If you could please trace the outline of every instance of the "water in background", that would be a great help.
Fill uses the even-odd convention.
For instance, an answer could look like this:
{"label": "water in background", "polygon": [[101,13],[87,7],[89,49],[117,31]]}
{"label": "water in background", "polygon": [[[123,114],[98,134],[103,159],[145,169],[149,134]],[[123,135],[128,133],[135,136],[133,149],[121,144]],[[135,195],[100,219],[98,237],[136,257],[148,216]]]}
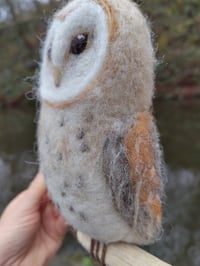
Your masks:
{"label": "water in background", "polygon": [[[166,200],[164,206],[165,210],[164,227],[165,230],[162,238],[158,243],[146,248],[152,253],[176,266],[200,266],[200,213],[199,209],[200,203],[200,125],[200,101],[194,101],[189,103],[165,102],[156,103],[155,113],[158,120],[158,125],[161,135],[161,141],[164,147],[165,159],[167,163],[168,181],[166,188]],[[14,110],[0,111],[0,186],[1,190],[0,197],[0,212],[13,197],[28,185],[37,170],[38,165],[35,153],[36,148],[35,141],[35,131],[36,123],[34,117],[34,110]],[[83,250],[72,237],[68,235],[60,252],[51,263],[51,266],[77,266],[82,265],[83,257],[86,253]]]}

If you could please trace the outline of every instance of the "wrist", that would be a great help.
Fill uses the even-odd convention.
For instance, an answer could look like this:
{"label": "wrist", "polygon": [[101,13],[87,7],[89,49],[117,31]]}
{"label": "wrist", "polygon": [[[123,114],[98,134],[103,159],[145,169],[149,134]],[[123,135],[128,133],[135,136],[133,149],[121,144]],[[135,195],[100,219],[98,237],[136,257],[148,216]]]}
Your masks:
{"label": "wrist", "polygon": [[7,255],[8,251],[7,253],[7,248],[3,240],[3,237],[0,241],[0,266],[8,266],[12,265],[7,261],[9,260]]}
{"label": "wrist", "polygon": [[12,255],[10,251],[9,253],[9,247],[8,249],[6,245],[1,245],[0,243],[0,266],[20,266],[20,264],[18,260],[18,259],[13,256]]}
{"label": "wrist", "polygon": [[32,259],[28,257],[26,258],[22,261],[20,262],[21,263],[14,266],[29,266],[34,264],[34,266],[47,266],[49,262],[50,261],[44,260],[39,259],[39,261],[35,261],[35,259]]}
{"label": "wrist", "polygon": [[8,256],[7,253],[6,249],[4,247],[2,248],[0,244],[0,266],[19,266],[19,264],[12,256]]}
{"label": "wrist", "polygon": [[1,222],[0,220],[0,266],[18,266],[17,261],[14,257],[13,259],[13,253],[11,247],[12,247],[12,243],[10,243],[9,238],[7,234],[8,234],[8,230],[6,228],[6,231],[4,227]]}

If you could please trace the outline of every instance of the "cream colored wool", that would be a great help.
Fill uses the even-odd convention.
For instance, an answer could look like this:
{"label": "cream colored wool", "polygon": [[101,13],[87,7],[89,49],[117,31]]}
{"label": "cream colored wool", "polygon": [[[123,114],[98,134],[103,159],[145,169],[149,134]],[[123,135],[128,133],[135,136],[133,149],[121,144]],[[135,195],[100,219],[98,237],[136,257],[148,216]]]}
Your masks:
{"label": "cream colored wool", "polygon": [[[43,51],[38,95],[41,105],[38,133],[39,156],[41,169],[44,174],[48,188],[53,200],[69,223],[76,229],[88,234],[92,238],[107,243],[119,241],[133,242],[139,244],[150,244],[159,238],[162,226],[161,200],[163,192],[162,159],[156,127],[150,111],[154,89],[154,70],[155,60],[150,33],[146,20],[136,5],[127,0],[73,0],[56,13],[49,28],[46,38]],[[71,51],[72,41],[76,36],[88,33],[88,42],[84,51],[76,56]]]}

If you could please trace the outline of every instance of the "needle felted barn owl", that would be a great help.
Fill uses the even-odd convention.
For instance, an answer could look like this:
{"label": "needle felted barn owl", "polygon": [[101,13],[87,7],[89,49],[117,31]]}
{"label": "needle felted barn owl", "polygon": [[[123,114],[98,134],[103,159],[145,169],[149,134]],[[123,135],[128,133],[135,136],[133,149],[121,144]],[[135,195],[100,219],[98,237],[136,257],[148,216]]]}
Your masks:
{"label": "needle felted barn owl", "polygon": [[151,113],[152,99],[154,92],[154,68],[155,60],[150,33],[146,20],[139,10],[137,5],[127,0],[72,0],[55,14],[49,28],[44,44],[39,82],[39,98],[41,106],[38,130],[38,139],[40,166],[45,178],[49,192],[54,202],[60,209],[62,214],[72,226],[93,238],[104,243],[122,241],[140,244],[150,244],[159,238],[161,230],[162,216],[161,203],[163,191],[163,184],[162,163],[157,130]]}

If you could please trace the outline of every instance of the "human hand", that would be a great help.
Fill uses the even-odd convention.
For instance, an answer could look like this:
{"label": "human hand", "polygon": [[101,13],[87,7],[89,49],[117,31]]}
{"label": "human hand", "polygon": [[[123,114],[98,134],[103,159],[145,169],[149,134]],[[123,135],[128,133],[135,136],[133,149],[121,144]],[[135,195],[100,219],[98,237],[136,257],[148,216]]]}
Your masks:
{"label": "human hand", "polygon": [[61,245],[65,234],[69,228],[50,200],[48,196],[44,180],[42,174],[38,174],[28,188],[17,196],[7,207],[0,218],[0,266],[41,266],[46,265],[55,254]]}

